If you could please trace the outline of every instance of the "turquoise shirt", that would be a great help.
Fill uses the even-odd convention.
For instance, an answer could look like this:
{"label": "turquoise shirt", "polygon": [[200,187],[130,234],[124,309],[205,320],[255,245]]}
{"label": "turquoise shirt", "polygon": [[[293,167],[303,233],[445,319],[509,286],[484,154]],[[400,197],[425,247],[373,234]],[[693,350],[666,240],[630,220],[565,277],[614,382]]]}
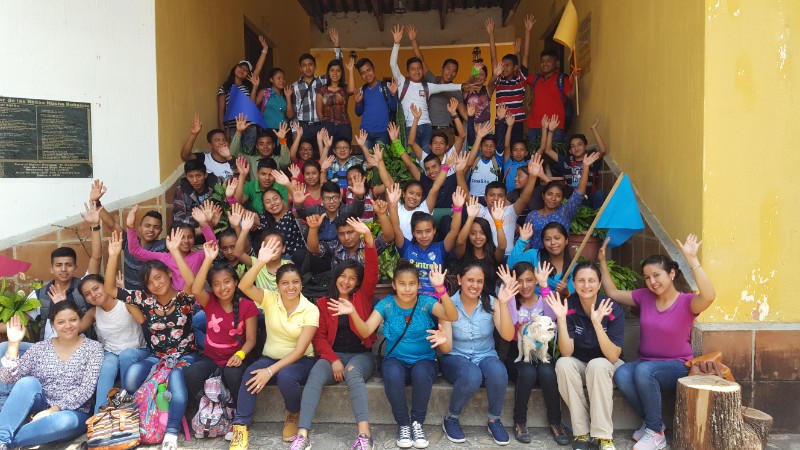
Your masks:
{"label": "turquoise shirt", "polygon": [[278,129],[281,122],[286,122],[286,115],[287,103],[285,97],[272,88],[269,88],[265,90],[263,114],[268,129]]}
{"label": "turquoise shirt", "polygon": [[[538,267],[540,260],[539,253],[539,249],[533,249],[525,250],[528,247],[529,241],[520,238],[517,241],[511,252],[508,256],[507,263],[511,270],[518,263],[523,261],[531,263],[534,267]],[[548,286],[550,289],[555,291],[558,283],[562,278],[563,274],[557,274],[548,277]],[[576,291],[572,280],[571,278],[567,280],[567,285],[570,293],[575,293]],[[536,294],[541,294],[538,284],[535,289]]]}
{"label": "turquoise shirt", "polygon": [[[458,291],[451,298],[458,311],[458,320],[451,323],[452,331],[452,351],[448,354],[462,356],[475,364],[479,364],[485,357],[498,357],[495,347],[494,336],[494,318],[493,313],[485,311],[480,302],[471,315],[467,315]],[[490,308],[493,308],[495,298],[490,296]]]}
{"label": "turquoise shirt", "polygon": [[[412,308],[404,309],[398,306],[393,295],[389,295],[379,302],[374,308],[383,317],[384,323],[383,330],[386,341],[383,351],[387,352],[398,343],[391,354],[385,356],[397,359],[406,364],[414,364],[422,360],[435,360],[435,350],[430,347],[430,342],[426,339],[429,335],[426,330],[436,328],[432,311],[438,299],[421,293],[418,297],[416,310]],[[406,334],[399,340],[405,328],[407,320],[411,321]],[[410,316],[413,309],[414,311],[413,317]]]}

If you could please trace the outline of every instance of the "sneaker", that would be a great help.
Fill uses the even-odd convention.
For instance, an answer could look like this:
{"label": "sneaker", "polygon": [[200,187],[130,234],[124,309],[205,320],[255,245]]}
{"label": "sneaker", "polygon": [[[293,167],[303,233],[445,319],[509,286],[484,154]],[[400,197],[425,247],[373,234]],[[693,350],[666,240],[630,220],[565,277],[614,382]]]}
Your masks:
{"label": "sneaker", "polygon": [[162,444],[161,450],[177,450],[178,446],[177,445],[177,441],[173,441],[171,440],[169,441],[163,441]]}
{"label": "sneaker", "polygon": [[575,436],[572,442],[572,450],[588,450],[593,443],[593,439],[587,434],[583,434],[585,435]]}
{"label": "sneaker", "polygon": [[396,443],[397,447],[402,448],[411,448],[414,443],[412,439],[411,426],[407,425],[402,425],[398,427]]}
{"label": "sneaker", "polygon": [[488,422],[488,431],[491,435],[494,441],[498,445],[506,445],[510,443],[510,438],[505,428],[499,419],[497,419],[494,421]]}
{"label": "sneaker", "polygon": [[572,440],[572,435],[570,431],[565,427],[563,423],[559,422],[558,424],[551,424],[549,428],[555,442],[559,445],[565,445],[569,444]]}
{"label": "sneaker", "polygon": [[419,449],[423,449],[428,447],[429,443],[427,436],[424,431],[423,425],[416,421],[412,423],[411,429],[413,442],[413,447]]}
{"label": "sneaker", "polygon": [[613,439],[597,439],[598,445],[598,450],[616,450],[616,448],[613,442]]}
{"label": "sneaker", "polygon": [[519,442],[527,444],[531,442],[532,437],[525,424],[514,423],[514,433],[515,439]]}
{"label": "sneaker", "polygon": [[284,426],[282,432],[282,438],[284,442],[290,442],[298,433],[299,412],[292,413],[287,410],[285,412],[285,417]]}
{"label": "sneaker", "polygon": [[226,433],[224,437],[224,438],[226,441],[230,441],[234,438],[233,437],[234,434],[232,429]]}
{"label": "sneaker", "polygon": [[646,424],[643,422],[639,429],[638,429],[633,432],[632,439],[635,441],[639,441],[646,433]]}
{"label": "sneaker", "polygon": [[229,450],[249,450],[249,443],[248,430],[246,426],[242,425],[233,425],[233,435]]}
{"label": "sneaker", "polygon": [[291,438],[290,442],[291,442],[290,450],[304,450],[311,449],[311,445],[310,440],[306,437],[302,436],[301,434],[297,434]]}
{"label": "sneaker", "polygon": [[658,450],[666,448],[666,439],[664,434],[655,432],[647,428],[645,433],[639,441],[634,445],[633,450]]}
{"label": "sneaker", "polygon": [[462,443],[466,441],[465,436],[461,428],[460,423],[458,418],[455,418],[448,415],[444,417],[442,427],[446,437],[452,442],[457,443]]}
{"label": "sneaker", "polygon": [[356,440],[352,446],[350,450],[374,450],[374,443],[372,438],[363,433],[359,434]]}

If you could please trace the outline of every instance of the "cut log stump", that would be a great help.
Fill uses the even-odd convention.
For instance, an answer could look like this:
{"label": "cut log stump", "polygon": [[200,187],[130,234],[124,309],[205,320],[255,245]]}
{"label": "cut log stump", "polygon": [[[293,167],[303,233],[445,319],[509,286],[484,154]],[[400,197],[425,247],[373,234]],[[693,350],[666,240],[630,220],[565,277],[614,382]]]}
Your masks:
{"label": "cut log stump", "polygon": [[713,375],[687,376],[678,380],[677,388],[674,435],[672,448],[679,450],[764,450],[773,418],[760,411],[741,407],[741,389],[738,383],[728,381]]}

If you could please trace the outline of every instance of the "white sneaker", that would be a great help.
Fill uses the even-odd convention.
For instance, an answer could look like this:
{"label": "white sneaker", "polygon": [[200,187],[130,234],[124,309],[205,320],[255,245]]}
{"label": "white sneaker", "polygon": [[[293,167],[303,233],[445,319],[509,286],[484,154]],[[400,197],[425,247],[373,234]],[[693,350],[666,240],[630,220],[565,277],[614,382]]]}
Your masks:
{"label": "white sneaker", "polygon": [[647,428],[643,437],[634,445],[633,450],[660,450],[666,448],[666,439],[664,433],[657,433]]}
{"label": "white sneaker", "polygon": [[233,430],[230,430],[225,434],[224,439],[227,441],[231,441],[233,438]]}
{"label": "white sneaker", "polygon": [[412,439],[411,426],[405,425],[398,427],[396,443],[397,447],[402,448],[411,448],[414,443]]}
{"label": "white sneaker", "polygon": [[429,447],[429,442],[422,425],[418,422],[414,421],[411,427],[412,431],[413,447],[417,449],[423,449]]}
{"label": "white sneaker", "polygon": [[639,429],[635,430],[633,433],[632,438],[633,440],[638,442],[646,433],[646,424],[643,422]]}

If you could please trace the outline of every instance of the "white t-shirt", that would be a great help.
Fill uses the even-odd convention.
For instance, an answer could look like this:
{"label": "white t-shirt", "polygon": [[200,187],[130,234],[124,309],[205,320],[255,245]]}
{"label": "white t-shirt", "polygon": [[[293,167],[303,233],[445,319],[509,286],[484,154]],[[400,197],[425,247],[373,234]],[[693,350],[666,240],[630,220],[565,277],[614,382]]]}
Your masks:
{"label": "white t-shirt", "polygon": [[413,237],[411,225],[411,219],[414,212],[421,211],[430,214],[426,201],[423,199],[422,203],[416,208],[410,211],[402,204],[398,204],[398,217],[401,229],[404,237],[409,240],[413,240]]}
{"label": "white t-shirt", "polygon": [[[505,255],[508,256],[513,249],[514,243],[514,238],[516,230],[516,224],[517,216],[513,204],[506,207],[505,208],[503,219],[503,225],[506,241]],[[485,219],[489,222],[493,235],[493,241],[496,247],[497,243],[497,231],[489,209],[485,206],[481,206],[481,209],[477,216]]]}
{"label": "white t-shirt", "polygon": [[469,188],[471,196],[483,197],[485,195],[486,187],[490,182],[496,181],[499,179],[501,166],[497,163],[494,156],[487,161],[482,157],[478,159],[471,173]]}
{"label": "white t-shirt", "polygon": [[104,350],[118,355],[123,350],[131,348],[143,348],[147,346],[143,336],[141,327],[135,322],[122,301],[117,301],[114,307],[111,311],[107,312],[97,305],[95,308],[95,329],[99,341],[103,344]]}
{"label": "white t-shirt", "polygon": [[[452,147],[439,158],[442,165],[452,154],[457,153],[455,146],[451,146]],[[422,159],[417,161],[420,167],[424,168],[424,161],[431,153],[423,151]],[[456,172],[456,164],[450,167],[448,172],[448,176],[454,175]]]}
{"label": "white t-shirt", "polygon": [[214,174],[218,178],[220,182],[224,182],[233,177],[233,170],[230,163],[226,162],[221,163],[213,159],[213,158],[211,153],[203,153],[204,157],[203,161],[206,167],[208,173]]}

